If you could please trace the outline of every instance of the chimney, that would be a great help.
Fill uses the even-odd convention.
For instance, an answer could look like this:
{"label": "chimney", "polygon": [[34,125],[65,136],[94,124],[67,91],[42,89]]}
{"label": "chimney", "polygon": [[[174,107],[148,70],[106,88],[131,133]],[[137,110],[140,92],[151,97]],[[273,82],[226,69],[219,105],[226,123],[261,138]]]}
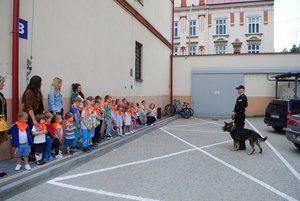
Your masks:
{"label": "chimney", "polygon": [[186,0],[181,0],[181,7],[187,7]]}

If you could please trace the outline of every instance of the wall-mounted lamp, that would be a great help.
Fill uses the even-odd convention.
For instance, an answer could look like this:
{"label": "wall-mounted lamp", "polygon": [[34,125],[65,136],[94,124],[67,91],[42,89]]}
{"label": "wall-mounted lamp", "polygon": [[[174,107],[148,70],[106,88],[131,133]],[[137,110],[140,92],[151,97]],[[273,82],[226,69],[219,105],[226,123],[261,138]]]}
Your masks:
{"label": "wall-mounted lamp", "polygon": [[27,58],[27,64],[26,68],[27,72],[26,70],[26,75],[27,85],[28,83],[30,73],[31,75],[32,67],[32,56],[29,58]]}

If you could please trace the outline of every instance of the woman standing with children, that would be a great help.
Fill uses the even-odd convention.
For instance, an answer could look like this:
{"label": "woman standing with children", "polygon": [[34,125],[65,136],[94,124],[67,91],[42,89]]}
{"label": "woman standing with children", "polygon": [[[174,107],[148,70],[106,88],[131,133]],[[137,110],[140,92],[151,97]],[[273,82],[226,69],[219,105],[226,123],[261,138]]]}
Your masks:
{"label": "woman standing with children", "polygon": [[[3,94],[0,91],[0,114],[1,116],[2,114],[7,121],[7,105],[6,100]],[[2,76],[0,76],[0,90],[4,90],[3,89],[5,85],[5,78]],[[0,177],[4,177],[7,173],[4,172],[0,170]]]}
{"label": "woman standing with children", "polygon": [[58,114],[62,115],[63,117],[63,98],[61,92],[62,83],[62,79],[55,77],[52,82],[51,90],[50,91],[48,95],[48,109],[53,115]]}
{"label": "woman standing with children", "polygon": [[[39,129],[39,124],[36,119],[36,115],[41,114],[43,114],[44,108],[43,100],[43,96],[41,90],[42,82],[42,78],[36,75],[31,78],[27,87],[24,93],[23,92],[22,101],[23,107],[22,111],[27,113],[29,115],[28,118],[27,123],[30,129],[31,130],[34,126]],[[34,145],[31,149],[31,152],[29,158],[31,159],[35,159],[35,152]]]}

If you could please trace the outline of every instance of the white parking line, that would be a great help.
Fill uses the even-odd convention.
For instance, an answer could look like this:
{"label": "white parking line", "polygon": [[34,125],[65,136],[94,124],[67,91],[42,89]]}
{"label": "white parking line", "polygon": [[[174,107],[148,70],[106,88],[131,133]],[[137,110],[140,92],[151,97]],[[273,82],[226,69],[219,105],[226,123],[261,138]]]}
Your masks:
{"label": "white parking line", "polygon": [[220,163],[229,168],[240,174],[249,179],[257,183],[262,186],[287,200],[292,201],[296,201],[298,200],[280,191],[264,182],[256,178],[237,168],[222,160],[207,152],[184,140],[169,132],[162,128],[161,129],[161,130],[173,137],[186,144],[198,150],[208,156]]}
{"label": "white parking line", "polygon": [[221,131],[206,131],[200,130],[186,129],[178,129],[168,128],[168,130],[177,131],[181,131],[194,132],[198,132],[202,133],[200,132],[211,133],[225,133]]}
{"label": "white parking line", "polygon": [[[204,122],[200,123],[196,123],[190,124],[181,125],[169,126],[163,128],[165,128],[169,129],[170,128],[183,127],[188,126],[199,125],[208,124],[208,122]],[[196,119],[195,117],[194,119]]]}
{"label": "white parking line", "polygon": [[[292,173],[300,182],[300,175],[288,162],[272,145],[267,141],[265,142],[275,154],[284,164]],[[262,136],[263,136],[256,128],[248,119],[246,119],[247,123],[258,133]]]}
{"label": "white parking line", "polygon": [[[193,151],[194,151],[198,150],[195,148],[191,148],[193,149],[190,149],[162,156],[133,162],[128,163],[115,166],[101,169],[87,172],[67,176],[55,178],[46,182],[49,184],[76,190],[81,191],[94,193],[113,197],[122,198],[141,201],[141,200],[146,201],[157,201],[154,199],[141,197],[139,196],[129,195],[118,193],[110,192],[102,190],[98,190],[67,184],[61,182],[61,181],[69,179],[76,178],[93,174],[117,169],[136,165],[153,161],[167,158],[179,155]],[[211,147],[230,142],[233,140],[228,140],[230,141],[226,141],[200,147],[198,147],[202,149]]]}
{"label": "white parking line", "polygon": [[141,201],[159,201],[159,200],[148,198],[146,198],[138,196],[129,195],[118,193],[110,192],[102,190],[98,190],[82,187],[72,185],[58,182],[52,181],[48,181],[47,183],[62,187],[68,188],[71,189],[85,192],[94,193],[98,194],[103,195],[114,197],[127,199]]}
{"label": "white parking line", "polygon": [[[145,163],[167,158],[194,151],[198,150],[218,162],[238,173],[251,180],[259,184],[265,188],[287,200],[292,201],[296,201],[296,199],[284,193],[256,178],[229,164],[226,162],[209,153],[204,150],[203,149],[222,144],[231,142],[233,140],[230,140],[200,147],[196,147],[196,146],[186,141],[167,131],[162,127],[161,130],[171,136],[192,147],[193,148],[182,151],[158,157],[127,163],[111,167],[101,169],[82,173],[61,177],[56,178],[48,181],[47,183],[50,184],[67,188],[81,191],[88,192],[119,198],[123,198],[133,200],[137,200],[156,201],[156,199],[148,198],[132,195],[128,195],[120,193],[109,192],[102,190],[98,190],[62,183],[63,180],[71,179],[89,175],[97,173],[100,173],[121,168],[132,166]],[[221,124],[200,119],[201,120],[207,123],[212,123],[219,126],[223,124]],[[179,126],[173,126],[167,128],[181,127]],[[198,124],[189,124],[192,125],[200,125]],[[189,126],[187,125],[180,125],[183,126]],[[204,123],[199,123],[202,124]]]}

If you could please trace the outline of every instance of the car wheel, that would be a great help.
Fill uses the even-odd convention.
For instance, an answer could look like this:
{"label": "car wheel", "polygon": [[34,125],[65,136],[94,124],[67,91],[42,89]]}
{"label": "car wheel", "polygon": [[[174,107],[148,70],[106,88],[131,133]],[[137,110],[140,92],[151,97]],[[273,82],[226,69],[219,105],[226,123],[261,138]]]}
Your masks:
{"label": "car wheel", "polygon": [[299,149],[300,149],[300,144],[298,144],[294,143],[295,146]]}
{"label": "car wheel", "polygon": [[278,131],[282,131],[284,127],[280,126],[272,126],[274,130]]}

